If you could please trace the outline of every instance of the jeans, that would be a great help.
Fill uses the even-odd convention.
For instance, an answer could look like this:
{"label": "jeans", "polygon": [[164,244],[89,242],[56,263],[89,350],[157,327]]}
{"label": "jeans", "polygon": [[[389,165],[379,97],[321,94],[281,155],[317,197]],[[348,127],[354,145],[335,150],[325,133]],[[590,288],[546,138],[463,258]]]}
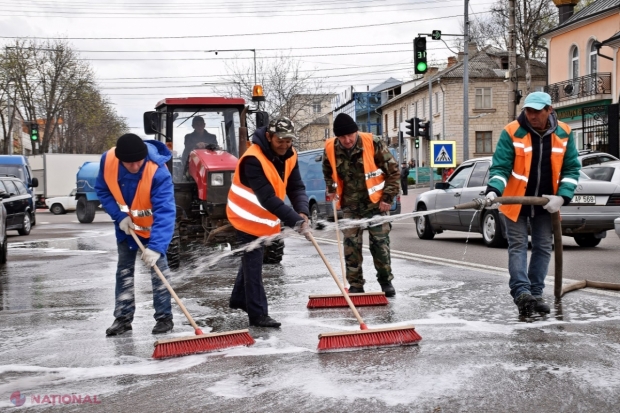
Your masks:
{"label": "jeans", "polygon": [[[515,299],[525,292],[537,297],[541,297],[543,292],[545,279],[550,261],[553,242],[551,214],[538,214],[533,217],[519,216],[516,223],[503,216],[508,243],[508,265],[510,277],[509,285],[511,296]],[[531,231],[532,251],[529,266],[527,262],[528,242],[528,220]]]}
{"label": "jeans", "polygon": [[[246,311],[250,319],[255,319],[262,315],[268,315],[268,308],[267,299],[263,284],[262,276],[263,248],[261,247],[248,251],[244,252],[241,263],[230,298],[230,303],[231,307],[241,308]],[[243,245],[258,239],[254,236],[237,230],[237,240]]]}
{"label": "jeans", "polygon": [[[135,311],[134,276],[136,256],[139,251],[130,249],[127,242],[124,241],[117,244],[118,254],[118,260],[116,276],[115,303],[114,317],[125,319],[132,322]],[[153,303],[155,311],[154,318],[157,320],[168,318],[172,318],[171,305],[171,295],[161,281],[154,268],[150,269],[153,294]],[[168,266],[166,255],[162,254],[156,264],[162,273],[168,278],[167,272]]]}

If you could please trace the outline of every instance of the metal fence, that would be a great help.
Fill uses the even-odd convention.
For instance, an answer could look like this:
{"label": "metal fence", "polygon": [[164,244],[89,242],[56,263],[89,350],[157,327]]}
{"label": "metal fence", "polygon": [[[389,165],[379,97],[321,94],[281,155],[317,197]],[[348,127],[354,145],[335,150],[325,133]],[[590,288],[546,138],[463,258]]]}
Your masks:
{"label": "metal fence", "polygon": [[553,103],[555,103],[567,100],[590,96],[601,94],[611,94],[611,73],[597,73],[580,77],[546,86],[545,90],[551,97]]}

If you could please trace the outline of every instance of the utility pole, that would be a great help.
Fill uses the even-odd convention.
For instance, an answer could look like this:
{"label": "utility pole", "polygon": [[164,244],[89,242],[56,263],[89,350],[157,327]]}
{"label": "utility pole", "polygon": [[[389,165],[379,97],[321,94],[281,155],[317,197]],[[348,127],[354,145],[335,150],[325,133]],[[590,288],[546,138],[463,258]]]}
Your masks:
{"label": "utility pole", "polygon": [[508,122],[512,122],[516,117],[517,80],[518,73],[517,72],[516,47],[515,22],[516,13],[515,0],[509,0],[508,3],[509,21],[508,34],[508,73],[510,89],[508,97]]}
{"label": "utility pole", "polygon": [[427,141],[429,156],[429,189],[434,189],[434,174],[432,164],[433,159],[432,158],[433,155],[430,150],[430,142],[433,138],[432,129],[432,80],[433,80],[432,76],[429,76],[429,94],[428,129],[428,141]]}
{"label": "utility pole", "polygon": [[468,61],[469,37],[469,27],[468,12],[469,0],[464,0],[464,61],[463,88],[463,96],[464,100],[463,107],[463,161],[469,160],[469,138],[468,134],[469,130],[469,116],[468,101],[469,97],[468,94],[469,84]]}

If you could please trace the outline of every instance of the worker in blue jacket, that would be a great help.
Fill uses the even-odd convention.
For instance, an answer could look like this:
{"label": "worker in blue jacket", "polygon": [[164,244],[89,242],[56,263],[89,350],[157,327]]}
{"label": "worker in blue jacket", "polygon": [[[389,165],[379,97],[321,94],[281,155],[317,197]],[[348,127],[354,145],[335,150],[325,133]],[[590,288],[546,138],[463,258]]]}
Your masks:
{"label": "worker in blue jacket", "polygon": [[151,276],[156,324],[152,331],[153,335],[170,332],[173,327],[171,307],[171,295],[161,281],[152,267],[156,265],[165,275],[168,268],[166,252],[173,235],[176,215],[173,185],[171,176],[165,164],[172,155],[164,143],[153,140],[145,141],[135,134],[125,134],[118,139],[116,147],[103,154],[95,187],[96,192],[103,207],[115,222],[118,256],[116,279],[114,321],[113,325],[105,331],[108,336],[118,335],[132,329],[131,325],[135,311],[134,280],[135,259],[139,248],[130,233],[130,227],[147,247],[140,257],[151,270]]}

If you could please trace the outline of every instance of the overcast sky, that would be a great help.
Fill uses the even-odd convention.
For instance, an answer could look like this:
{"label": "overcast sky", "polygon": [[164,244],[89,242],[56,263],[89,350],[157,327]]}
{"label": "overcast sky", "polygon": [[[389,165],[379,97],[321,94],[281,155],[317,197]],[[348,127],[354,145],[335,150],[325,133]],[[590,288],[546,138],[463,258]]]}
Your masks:
{"label": "overcast sky", "polygon": [[[302,62],[304,70],[313,71],[333,93],[338,93],[353,85],[358,92],[373,87],[390,77],[402,80],[412,79],[412,40],[420,33],[429,33],[434,29],[457,35],[463,22],[464,0],[341,0],[229,0],[148,1],[144,0],[108,1],[74,0],[0,0],[0,42],[11,42],[16,37],[65,38],[93,68],[102,91],[116,107],[118,113],[126,118],[133,132],[143,136],[142,113],[153,109],[157,101],[165,97],[198,96],[213,96],[213,87],[204,83],[217,83],[226,72],[226,63],[236,58],[251,66],[254,53],[247,51],[229,52],[216,54],[205,51],[217,49],[256,49],[257,59],[267,59],[279,53],[286,53]],[[444,62],[451,53],[441,41],[432,41],[428,38],[429,59]],[[472,0],[469,7],[470,21],[484,15],[494,3],[487,0]],[[453,37],[445,39],[451,46]]]}

